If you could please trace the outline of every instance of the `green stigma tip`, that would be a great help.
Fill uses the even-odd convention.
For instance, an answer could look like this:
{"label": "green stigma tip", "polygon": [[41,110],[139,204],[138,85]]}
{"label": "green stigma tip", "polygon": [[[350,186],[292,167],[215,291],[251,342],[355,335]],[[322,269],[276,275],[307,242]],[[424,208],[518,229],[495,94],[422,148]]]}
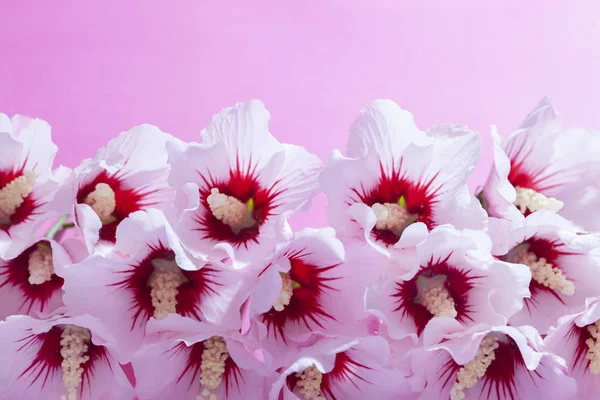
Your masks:
{"label": "green stigma tip", "polygon": [[401,196],[398,201],[398,205],[402,206],[400,207],[405,207],[406,205],[406,201],[404,196]]}
{"label": "green stigma tip", "polygon": [[253,198],[250,198],[247,203],[247,210],[250,212],[252,212],[254,207],[254,203]]}

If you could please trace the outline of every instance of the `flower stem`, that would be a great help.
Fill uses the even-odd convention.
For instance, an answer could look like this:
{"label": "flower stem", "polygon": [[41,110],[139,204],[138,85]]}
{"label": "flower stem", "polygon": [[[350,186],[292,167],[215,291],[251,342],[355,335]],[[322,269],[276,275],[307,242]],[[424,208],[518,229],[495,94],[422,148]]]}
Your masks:
{"label": "flower stem", "polygon": [[52,225],[52,226],[46,235],[46,238],[51,239],[53,239],[58,232],[63,229],[64,229],[64,221],[66,220],[69,215],[70,214],[66,214],[62,216]]}

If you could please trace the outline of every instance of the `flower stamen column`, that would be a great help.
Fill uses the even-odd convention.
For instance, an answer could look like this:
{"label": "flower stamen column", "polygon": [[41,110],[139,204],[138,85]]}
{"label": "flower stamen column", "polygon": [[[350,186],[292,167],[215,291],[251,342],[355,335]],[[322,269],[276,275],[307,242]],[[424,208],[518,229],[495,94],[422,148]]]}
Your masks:
{"label": "flower stamen column", "polygon": [[51,280],[54,273],[54,269],[51,248],[45,244],[38,243],[37,248],[29,255],[28,264],[29,277],[28,282],[33,285],[39,285]]}
{"label": "flower stamen column", "polygon": [[526,246],[519,250],[515,256],[514,261],[516,263],[524,264],[530,267],[532,275],[532,279],[542,285],[549,288],[560,292],[564,295],[570,296],[575,293],[575,285],[565,277],[561,270],[555,267],[543,257],[539,257],[534,253],[529,251]]}
{"label": "flower stamen column", "polygon": [[61,400],[77,400],[77,388],[82,384],[84,370],[82,366],[91,359],[87,354],[88,348],[88,344],[91,339],[91,334],[88,329],[79,327],[74,325],[66,325],[61,336],[61,342],[60,340],[61,349],[60,353],[63,358],[62,364],[63,374],[63,381],[64,385],[67,390],[67,394],[60,397]]}
{"label": "flower stamen column", "polygon": [[202,400],[206,399],[213,400],[218,400],[215,391],[221,383],[225,369],[225,364],[229,356],[226,343],[222,337],[214,336],[203,342],[204,350],[202,353],[201,372],[201,378],[200,383],[204,388],[197,400]]}
{"label": "flower stamen column", "polygon": [[564,204],[563,202],[551,197],[548,197],[532,189],[519,187],[515,188],[517,196],[514,205],[519,209],[522,214],[524,214],[528,211],[532,213],[540,210],[547,209],[553,211],[557,211],[561,210]]}
{"label": "flower stamen column", "polygon": [[417,298],[417,302],[424,306],[434,317],[445,317],[456,318],[458,314],[456,309],[454,300],[450,292],[444,287],[445,277],[441,276],[437,276],[433,278],[418,277],[417,283],[419,290],[419,294]]}
{"label": "flower stamen column", "polygon": [[93,191],[84,199],[84,203],[89,205],[96,213],[102,222],[105,223],[113,218],[113,214],[116,208],[116,202],[115,193],[109,185],[105,183],[98,183]]}
{"label": "flower stamen column", "polygon": [[36,178],[35,173],[31,171],[25,171],[22,175],[14,179],[2,188],[0,190],[0,225],[9,225],[11,222],[11,218],[23,203],[25,198],[32,193]]}
{"label": "flower stamen column", "polygon": [[243,203],[235,197],[226,195],[219,192],[218,188],[212,188],[207,200],[211,211],[216,218],[230,227],[237,235],[242,229],[254,226],[256,223],[252,216],[253,205],[252,199],[246,204]]}
{"label": "flower stamen column", "polygon": [[589,333],[592,338],[586,340],[585,344],[588,346],[588,351],[585,358],[589,360],[589,368],[591,373],[595,375],[600,374],[600,321],[597,321],[593,324],[589,325],[586,327]]}
{"label": "flower stamen column", "polygon": [[498,339],[496,336],[486,336],[481,342],[474,359],[470,361],[459,370],[457,374],[457,380],[451,390],[450,393],[451,400],[463,400],[465,397],[464,389],[468,389],[473,388],[481,378],[485,375],[486,371],[495,358],[495,350],[499,348]]}
{"label": "flower stamen column", "polygon": [[295,376],[299,378],[297,384],[300,388],[300,393],[308,400],[326,400],[321,394],[321,384],[323,379],[323,375],[314,365],[305,369],[301,372],[297,372]]}

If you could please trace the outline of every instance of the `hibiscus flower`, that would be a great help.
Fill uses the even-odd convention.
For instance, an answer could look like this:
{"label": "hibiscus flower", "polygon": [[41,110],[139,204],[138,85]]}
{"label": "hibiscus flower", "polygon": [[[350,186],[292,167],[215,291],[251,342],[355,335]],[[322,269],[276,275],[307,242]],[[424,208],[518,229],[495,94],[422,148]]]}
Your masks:
{"label": "hibiscus flower", "polygon": [[438,225],[449,223],[459,228],[479,229],[485,227],[485,213],[478,202],[469,192],[466,182],[479,157],[480,143],[478,134],[463,126],[453,125],[438,125],[423,133],[416,127],[412,115],[391,101],[377,100],[364,109],[351,128],[346,157],[337,150],[332,152],[320,179],[321,187],[328,197],[329,205],[327,210],[330,223],[341,236],[363,237],[377,249],[385,253],[386,248],[417,243],[426,235],[426,231]]}
{"label": "hibiscus flower", "polygon": [[562,316],[576,311],[585,305],[586,298],[600,295],[600,281],[590,278],[600,274],[600,256],[594,252],[600,245],[600,234],[587,234],[578,232],[573,224],[552,211],[544,210],[533,213],[519,221],[513,222],[491,218],[489,231],[494,244],[492,251],[494,255],[506,262],[526,265],[530,268],[532,277],[529,287],[531,297],[525,300],[525,306],[508,321],[513,325],[532,325],[543,334]]}
{"label": "hibiscus flower", "polygon": [[172,167],[170,182],[177,191],[176,205],[181,216],[177,230],[185,244],[203,258],[221,260],[228,257],[236,268],[241,268],[272,253],[276,244],[291,238],[291,232],[287,224],[287,216],[305,206],[318,188],[317,175],[321,167],[321,161],[299,146],[279,143],[268,130],[269,113],[260,101],[249,101],[223,110],[211,119],[207,127],[201,132],[202,144],[169,143],[169,162]]}
{"label": "hibiscus flower", "polygon": [[143,345],[148,319],[164,319],[168,314],[176,313],[191,319],[225,323],[225,318],[233,327],[240,324],[239,310],[241,303],[236,306],[232,305],[239,281],[235,272],[198,262],[184,248],[161,212],[154,209],[135,212],[121,222],[117,230],[115,248],[107,255],[93,255],[79,263],[71,265],[64,269],[64,301],[71,312],[90,314],[100,319],[113,332],[121,347],[122,362],[127,362],[129,356]]}
{"label": "hibiscus flower", "polygon": [[25,399],[95,400],[132,398],[133,394],[132,388],[117,360],[117,344],[114,338],[98,320],[87,315],[73,316],[56,316],[46,320],[39,320],[23,315],[9,317],[6,321],[0,322],[0,345],[4,354],[3,361],[0,366],[0,398]]}
{"label": "hibiscus flower", "polygon": [[417,338],[422,336],[426,344],[435,344],[447,332],[467,329],[479,324],[506,324],[509,318],[522,308],[524,298],[529,297],[529,283],[532,275],[525,266],[512,264],[494,259],[491,254],[492,242],[484,232],[467,230],[459,231],[447,224],[433,229],[423,242],[419,243],[414,249],[398,255],[399,259],[379,280],[368,288],[365,297],[366,309],[385,321],[387,332],[391,338],[399,340],[411,336],[417,343]]}
{"label": "hibiscus flower", "polygon": [[64,167],[57,169],[53,174],[51,167],[58,147],[51,141],[51,127],[44,121],[18,115],[11,118],[4,114],[0,114],[0,257],[4,257],[16,241],[28,241],[32,235],[44,221],[68,212],[70,205],[68,198],[56,197],[61,185],[69,177],[70,171]]}
{"label": "hibiscus flower", "polygon": [[600,219],[594,211],[600,204],[600,195],[597,188],[600,181],[600,168],[596,167],[598,151],[600,151],[600,136],[586,130],[574,128],[563,128],[558,114],[548,98],[544,98],[526,118],[519,128],[510,135],[503,145],[496,129],[492,126],[492,134],[494,141],[494,166],[482,193],[484,203],[491,216],[511,219],[516,221],[533,212],[544,209],[558,212],[563,216],[588,230],[600,230]]}
{"label": "hibiscus flower", "polygon": [[571,399],[576,392],[577,382],[568,375],[564,360],[541,349],[541,338],[533,328],[527,327],[520,328],[501,326],[489,328],[480,327],[470,332],[465,332],[449,337],[442,343],[431,347],[415,349],[411,355],[414,375],[410,378],[414,390],[420,393],[418,400],[451,399],[449,400],[475,400],[482,399],[497,400],[542,399],[562,400]]}
{"label": "hibiscus flower", "polygon": [[177,140],[153,126],[144,124],[135,127],[111,140],[106,147],[99,149],[94,158],[85,160],[75,170],[75,180],[73,184],[75,208],[75,221],[82,231],[90,252],[93,253],[96,245],[107,245],[108,249],[115,243],[117,226],[130,214],[151,207],[168,211],[173,194],[167,183],[169,168],[165,145],[168,140]]}

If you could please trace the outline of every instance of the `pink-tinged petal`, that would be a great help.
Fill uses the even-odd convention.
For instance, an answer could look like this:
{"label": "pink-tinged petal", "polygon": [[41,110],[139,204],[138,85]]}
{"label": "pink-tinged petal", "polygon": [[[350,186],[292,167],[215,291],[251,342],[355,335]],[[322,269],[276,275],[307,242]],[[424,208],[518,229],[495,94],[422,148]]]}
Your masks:
{"label": "pink-tinged petal", "polygon": [[[43,120],[31,118],[19,115],[15,115],[12,119],[12,127],[7,130],[1,130],[10,134],[14,139],[22,145],[22,150],[10,155],[8,151],[15,150],[8,147],[2,147],[3,159],[6,155],[9,160],[13,157],[19,157],[15,161],[23,163],[25,169],[34,171],[40,180],[46,180],[50,177],[50,172],[58,147],[52,142],[51,135],[51,128],[49,124]],[[11,166],[16,166],[15,162]]]}
{"label": "pink-tinged petal", "polygon": [[360,115],[353,124],[350,130],[350,135],[348,140],[347,153],[349,157],[358,158],[366,156],[370,153],[375,153],[381,157],[385,164],[392,164],[396,153],[401,153],[411,142],[420,145],[426,145],[431,143],[431,139],[415,125],[414,118],[410,112],[402,109],[395,103],[389,100],[376,100],[362,110]]}
{"label": "pink-tinged petal", "polygon": [[[271,158],[283,151],[283,147],[272,135],[269,131],[268,126],[270,115],[262,102],[257,100],[252,100],[245,103],[237,103],[234,107],[225,108],[213,117],[201,134],[203,143],[223,143],[229,154],[237,155],[240,164],[245,165],[256,164],[256,169],[260,171],[270,162]],[[229,159],[231,167],[235,166],[236,158]]]}
{"label": "pink-tinged petal", "polygon": [[505,218],[511,220],[519,220],[524,217],[514,205],[516,198],[516,191],[508,179],[511,167],[510,160],[502,147],[501,139],[494,124],[491,128],[491,134],[493,141],[493,164],[492,169],[483,190],[483,195],[486,202],[486,210],[490,216]]}
{"label": "pink-tinged petal", "polygon": [[320,185],[322,189],[327,195],[329,203],[327,207],[327,214],[329,222],[341,236],[362,236],[366,234],[360,230],[364,223],[359,220],[357,224],[347,210],[356,202],[350,202],[348,198],[349,192],[356,186],[358,182],[376,182],[380,173],[380,169],[379,160],[377,154],[371,152],[367,157],[356,159],[345,158],[338,150],[334,150],[330,154],[325,167],[319,178]]}
{"label": "pink-tinged petal", "polygon": [[[528,337],[534,332],[529,328],[523,329],[504,327],[482,328],[469,332],[463,332],[449,338],[443,343],[432,347],[415,349],[412,354],[412,363],[415,374],[411,379],[413,390],[420,392],[419,400],[436,399],[462,398],[466,400],[486,398],[495,400],[508,399],[512,400],[533,398],[570,399],[575,393],[577,385],[576,381],[567,375],[564,360],[547,353],[541,353],[530,346],[534,343],[539,343],[540,339]],[[483,370],[483,376],[475,378],[474,386],[466,386],[466,381],[459,377],[457,373],[464,368],[465,372],[471,370],[476,361]],[[494,342],[496,347],[488,347]],[[461,394],[453,392],[457,388]],[[488,361],[484,362],[483,353]],[[461,382],[463,387],[457,386]],[[469,376],[473,377],[474,371]]]}
{"label": "pink-tinged petal", "polygon": [[277,206],[273,211],[280,212],[293,212],[308,208],[311,199],[319,190],[318,182],[317,178],[322,167],[322,162],[320,158],[310,153],[302,147],[289,144],[284,144],[285,156],[285,161],[278,176],[274,178],[279,186],[286,188],[278,198]]}
{"label": "pink-tinged petal", "polygon": [[3,349],[9,357],[5,357],[0,372],[1,379],[5,380],[0,391],[0,396],[6,393],[18,393],[26,399],[57,398],[67,393],[63,380],[61,340],[65,326],[73,325],[90,330],[92,340],[86,339],[86,349],[83,353],[90,358],[83,365],[82,383],[77,387],[77,397],[94,400],[99,400],[107,398],[132,398],[133,394],[131,386],[114,356],[116,345],[113,337],[105,330],[100,322],[86,315],[74,317],[57,317],[47,320],[37,320],[24,316],[14,316],[0,323],[0,341]]}
{"label": "pink-tinged petal", "polygon": [[79,228],[81,229],[83,237],[85,241],[88,253],[93,254],[95,251],[95,246],[98,242],[100,237],[99,232],[102,227],[102,223],[98,216],[90,206],[86,204],[76,204],[74,207],[75,220]]}

